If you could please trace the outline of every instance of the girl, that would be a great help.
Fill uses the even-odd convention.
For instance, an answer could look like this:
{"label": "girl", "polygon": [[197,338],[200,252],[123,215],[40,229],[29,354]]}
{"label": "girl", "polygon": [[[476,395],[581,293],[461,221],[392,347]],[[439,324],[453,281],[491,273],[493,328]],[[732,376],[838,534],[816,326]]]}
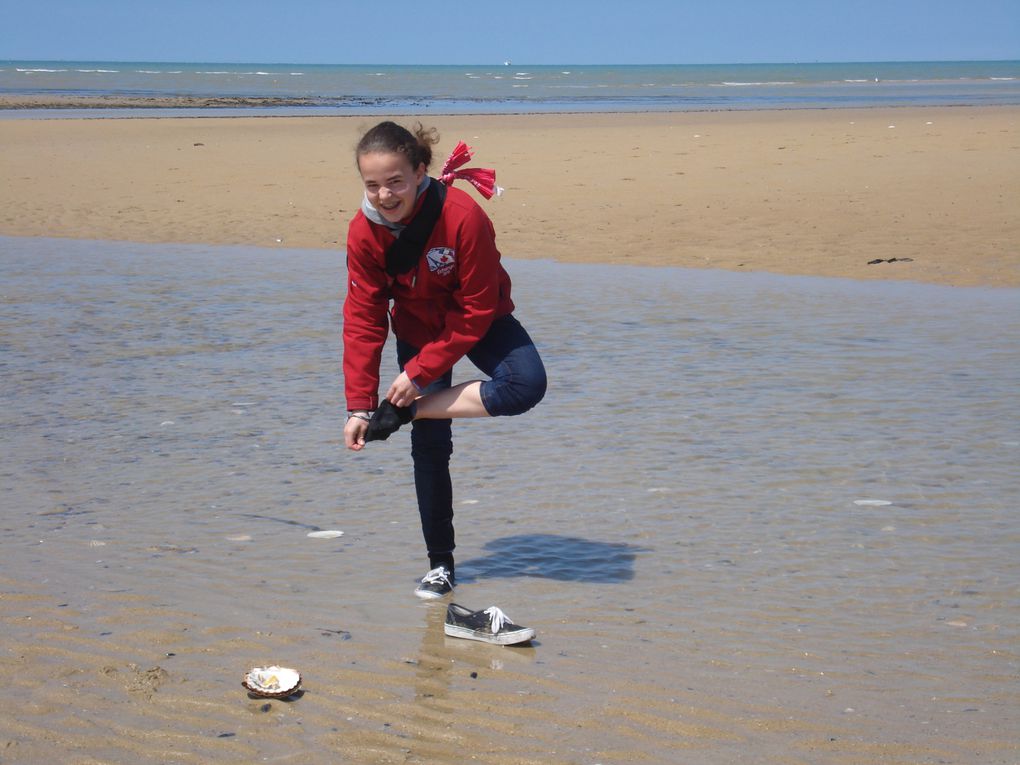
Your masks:
{"label": "girl", "polygon": [[[512,314],[511,281],[501,265],[492,221],[467,193],[448,186],[458,174],[443,172],[442,183],[427,175],[438,133],[419,124],[414,133],[388,120],[369,130],[357,144],[356,161],[365,189],[362,207],[350,223],[347,242],[348,291],[343,310],[343,366],[348,415],[344,433],[346,447],[358,452],[370,441],[382,440],[410,421],[415,487],[430,569],[420,581],[414,594],[427,599],[442,597],[454,588],[454,534],[450,468],[453,418],[518,415],[530,409],[544,397],[546,373],[533,341]],[[381,352],[392,323],[400,373],[378,400]],[[468,381],[452,387],[452,366],[465,356],[491,379]],[[471,157],[467,148],[459,145],[461,163]],[[483,194],[491,197],[492,188],[476,182]]]}

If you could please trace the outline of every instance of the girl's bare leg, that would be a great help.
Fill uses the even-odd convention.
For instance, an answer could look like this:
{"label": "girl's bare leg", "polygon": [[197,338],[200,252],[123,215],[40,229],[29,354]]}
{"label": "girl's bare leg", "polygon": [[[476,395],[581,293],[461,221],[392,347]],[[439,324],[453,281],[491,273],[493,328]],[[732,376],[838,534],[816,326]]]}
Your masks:
{"label": "girl's bare leg", "polygon": [[482,402],[480,394],[481,381],[470,381],[423,396],[416,400],[416,408],[415,419],[440,419],[490,417]]}

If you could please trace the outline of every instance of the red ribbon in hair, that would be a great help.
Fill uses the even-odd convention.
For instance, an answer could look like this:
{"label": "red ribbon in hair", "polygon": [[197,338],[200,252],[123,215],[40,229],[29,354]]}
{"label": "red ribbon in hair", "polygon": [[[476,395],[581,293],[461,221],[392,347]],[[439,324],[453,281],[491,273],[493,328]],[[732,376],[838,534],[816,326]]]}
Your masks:
{"label": "red ribbon in hair", "polygon": [[494,195],[500,196],[504,190],[495,184],[495,173],[494,169],[478,168],[457,169],[472,159],[472,149],[462,141],[458,141],[442,168],[439,180],[449,187],[458,178],[469,182],[487,199],[491,199]]}

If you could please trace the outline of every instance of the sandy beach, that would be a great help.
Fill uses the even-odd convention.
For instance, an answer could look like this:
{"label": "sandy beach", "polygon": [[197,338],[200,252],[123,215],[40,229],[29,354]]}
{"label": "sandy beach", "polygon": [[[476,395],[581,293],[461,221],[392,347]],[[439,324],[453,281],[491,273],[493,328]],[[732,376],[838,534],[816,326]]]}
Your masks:
{"label": "sandy beach", "polygon": [[[874,765],[1015,763],[1020,754],[1016,522],[1020,311],[1020,108],[910,108],[736,113],[437,117],[440,160],[460,137],[476,148],[478,165],[496,167],[505,197],[483,203],[494,219],[521,315],[547,360],[551,391],[537,410],[523,417],[457,425],[454,461],[459,583],[453,600],[476,609],[495,604],[539,634],[533,645],[507,649],[443,636],[444,603],[422,603],[410,594],[423,563],[406,431],[357,455],[343,450],[338,321],[344,286],[343,235],[362,195],[351,152],[369,118],[0,119],[0,363],[4,376],[2,502],[0,762],[24,765],[324,763],[463,765]],[[302,692],[286,701],[253,697],[240,686],[245,670],[277,662],[303,672]],[[388,348],[383,375],[397,373]]]}
{"label": "sandy beach", "polygon": [[[459,138],[475,147],[477,165],[495,168],[506,195],[485,205],[496,225],[501,250],[509,257],[579,262],[661,265],[874,279],[902,279],[950,285],[1020,286],[1020,108],[999,107],[760,111],[707,113],[438,116],[424,120],[441,130],[438,165]],[[294,248],[338,248],[361,193],[351,154],[358,135],[375,117],[235,118],[0,120],[0,234],[155,242],[238,244]]]}

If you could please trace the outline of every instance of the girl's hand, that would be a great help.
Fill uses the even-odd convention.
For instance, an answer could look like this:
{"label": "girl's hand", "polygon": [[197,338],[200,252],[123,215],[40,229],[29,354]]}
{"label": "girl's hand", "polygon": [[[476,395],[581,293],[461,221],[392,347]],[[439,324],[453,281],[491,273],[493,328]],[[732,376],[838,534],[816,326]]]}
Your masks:
{"label": "girl's hand", "polygon": [[365,444],[365,434],[368,428],[368,422],[363,419],[351,416],[347,421],[344,428],[344,440],[347,448],[354,451],[358,451],[364,448]]}
{"label": "girl's hand", "polygon": [[401,372],[393,382],[387,392],[385,398],[389,400],[394,406],[403,407],[410,406],[420,395],[418,389],[410,380],[405,372]]}

